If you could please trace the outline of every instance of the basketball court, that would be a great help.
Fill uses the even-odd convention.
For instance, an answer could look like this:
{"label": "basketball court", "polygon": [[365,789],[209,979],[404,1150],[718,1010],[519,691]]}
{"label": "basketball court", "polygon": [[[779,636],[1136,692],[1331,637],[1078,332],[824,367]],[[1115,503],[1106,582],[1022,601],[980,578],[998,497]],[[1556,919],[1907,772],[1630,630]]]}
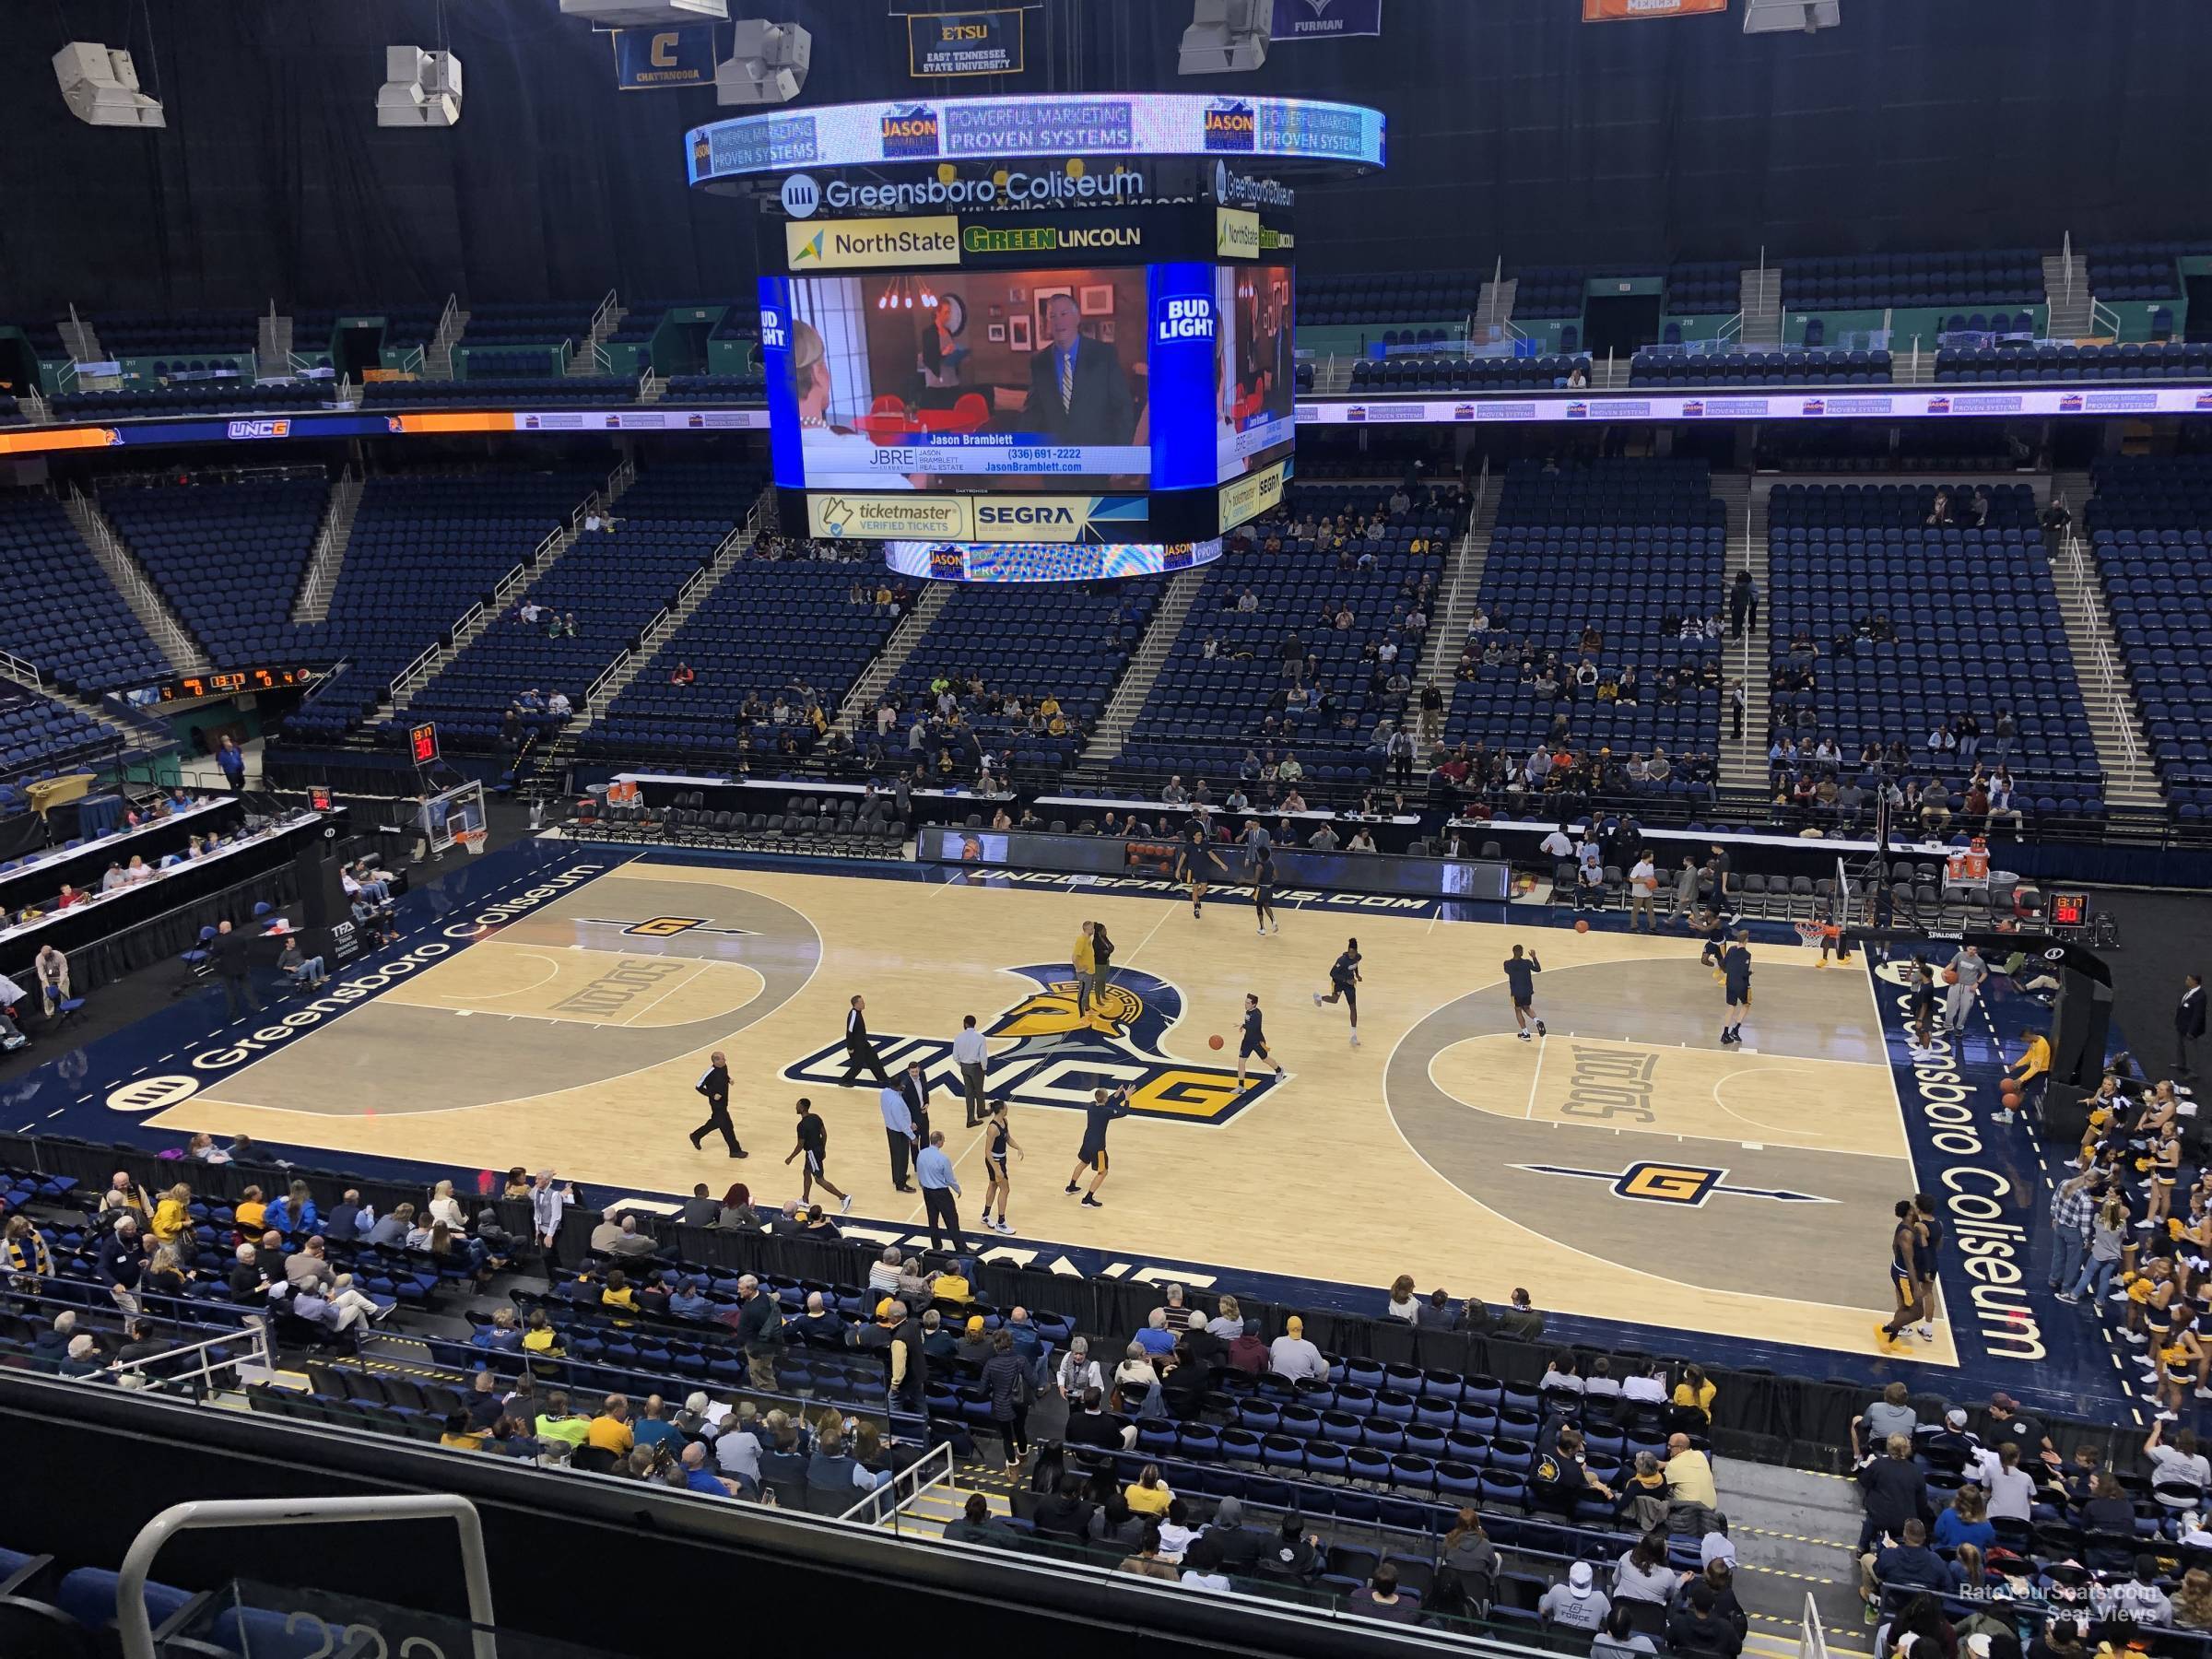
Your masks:
{"label": "basketball court", "polygon": [[[983,1182],[980,1136],[964,1128],[949,1045],[968,1013],[992,1039],[992,1089],[1008,1098],[1018,1146],[1010,1250],[1028,1260],[1079,1249],[1107,1263],[1187,1264],[1318,1284],[1385,1285],[1400,1274],[1498,1303],[1524,1285],[1547,1312],[1864,1355],[1888,1301],[1883,1265],[1891,1206],[1916,1181],[1871,982],[1859,964],[1824,970],[1797,944],[1754,945],[1754,998],[1741,1049],[1720,1046],[1721,987],[1686,939],[1596,931],[1450,919],[1426,900],[1288,900],[1279,935],[1258,936],[1242,898],[1209,902],[1202,920],[1148,883],[1043,884],[998,875],[928,879],[912,866],[864,875],[752,867],[683,853],[538,843],[511,882],[442,913],[324,994],[199,1036],[111,1087],[105,1100],[167,1142],[190,1130],[451,1168],[554,1167],[599,1194],[673,1194],[744,1179],[760,1202],[789,1197],[793,1100],[809,1094],[829,1122],[830,1178],[855,1194],[855,1218],[902,1229],[922,1219],[918,1200],[893,1193],[872,1080],[844,1088],[843,1015],[857,992],[887,1066],[923,1061],[974,1219]],[[1128,1083],[1136,1110],[1113,1127],[1102,1211],[1064,1194],[1092,1088]],[[686,1143],[704,1111],[692,1088],[713,1048],[727,1051],[746,1163]],[[1068,961],[1082,920],[1103,922],[1116,944],[1112,995],[1079,1017]],[[1517,1041],[1499,965],[1515,941],[1536,951],[1541,1041]],[[1236,1086],[1236,1041],[1244,993],[1257,993],[1284,1076]],[[1340,1006],[1313,1006],[1332,959],[1355,934],[1366,959],[1359,1050]],[[1952,1362],[1947,1329],[1916,1357]]]}

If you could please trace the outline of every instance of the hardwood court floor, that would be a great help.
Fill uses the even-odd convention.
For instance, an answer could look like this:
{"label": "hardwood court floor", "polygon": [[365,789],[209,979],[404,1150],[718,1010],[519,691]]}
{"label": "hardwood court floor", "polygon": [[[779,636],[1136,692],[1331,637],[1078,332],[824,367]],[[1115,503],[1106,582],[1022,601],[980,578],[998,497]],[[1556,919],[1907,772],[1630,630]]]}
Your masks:
{"label": "hardwood court floor", "polygon": [[[1006,885],[942,885],[642,860],[599,877],[216,1083],[156,1120],[165,1125],[467,1167],[553,1166],[604,1191],[678,1192],[745,1179],[759,1202],[796,1194],[786,1154],[795,1096],[810,1094],[830,1123],[830,1174],[854,1194],[856,1217],[919,1221],[919,1203],[892,1193],[874,1086],[841,1088],[845,999],[861,992],[887,1063],[915,1056],[947,1080],[949,1041],[969,1012],[993,1038],[992,1087],[1014,1101],[1017,1236],[1315,1280],[1385,1285],[1399,1273],[1500,1303],[1517,1284],[1561,1312],[1864,1353],[1888,1302],[1884,1265],[1891,1204],[1915,1184],[1870,985],[1860,968],[1819,971],[1794,947],[1755,947],[1755,1001],[1742,1050],[1719,1046],[1720,989],[1682,939],[1430,920],[1425,915],[1285,910],[1279,935],[1256,936],[1248,903],[1209,902],[1204,919],[1157,897]],[[1064,1195],[1090,1088],[1102,1078],[1133,1084],[1140,1112],[1113,1125],[1103,1210]],[[703,1111],[692,1086],[715,1047],[728,1051],[746,1163],[685,1144]],[[1066,964],[1081,919],[1103,921],[1117,942],[1115,989],[1102,1016],[1077,1019]],[[1543,1041],[1517,1041],[1499,964],[1516,939],[1537,950]],[[1245,992],[1257,993],[1285,1080],[1240,1093],[1233,1076]],[[1365,953],[1360,1049],[1349,1047],[1345,1009],[1312,1005],[1352,932]],[[983,1183],[981,1147],[952,1093],[933,1098],[975,1217]],[[1955,1363],[1947,1328],[1918,1357]]]}

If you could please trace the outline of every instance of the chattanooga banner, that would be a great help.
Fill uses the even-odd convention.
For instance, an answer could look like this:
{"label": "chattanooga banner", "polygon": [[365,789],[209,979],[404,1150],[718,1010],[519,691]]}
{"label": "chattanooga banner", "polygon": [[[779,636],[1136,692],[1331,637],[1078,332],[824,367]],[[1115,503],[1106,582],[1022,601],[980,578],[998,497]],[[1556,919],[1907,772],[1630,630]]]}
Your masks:
{"label": "chattanooga banner", "polygon": [[656,29],[638,28],[611,30],[619,90],[655,89],[712,85],[715,72],[714,29],[711,24]]}
{"label": "chattanooga banner", "polygon": [[1381,35],[1382,0],[1274,0],[1270,34],[1275,42],[1343,37]]}

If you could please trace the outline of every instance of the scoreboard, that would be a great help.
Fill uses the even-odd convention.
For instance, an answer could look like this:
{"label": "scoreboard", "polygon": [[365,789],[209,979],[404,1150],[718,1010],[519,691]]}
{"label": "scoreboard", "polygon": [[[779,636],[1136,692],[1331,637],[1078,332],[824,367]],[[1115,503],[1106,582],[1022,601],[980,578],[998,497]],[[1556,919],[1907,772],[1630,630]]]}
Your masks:
{"label": "scoreboard", "polygon": [[308,686],[320,674],[318,670],[302,667],[252,668],[183,677],[152,688],[152,701],[167,703]]}

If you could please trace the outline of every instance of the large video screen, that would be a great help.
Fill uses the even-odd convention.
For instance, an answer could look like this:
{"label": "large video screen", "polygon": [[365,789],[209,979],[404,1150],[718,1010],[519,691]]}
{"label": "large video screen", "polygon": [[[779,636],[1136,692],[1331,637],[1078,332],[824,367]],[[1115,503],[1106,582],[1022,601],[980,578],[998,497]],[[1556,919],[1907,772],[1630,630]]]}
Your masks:
{"label": "large video screen", "polygon": [[1223,265],[1217,270],[1217,314],[1220,320],[1218,355],[1220,423],[1217,441],[1217,480],[1226,482],[1263,467],[1288,451],[1294,440],[1294,369],[1292,319],[1292,271],[1288,265]]}
{"label": "large video screen", "polygon": [[760,316],[777,484],[792,489],[870,493],[1124,492],[1206,488],[1265,465],[1288,449],[1293,434],[1289,267],[1178,263],[1147,266],[912,271],[763,277]]}

